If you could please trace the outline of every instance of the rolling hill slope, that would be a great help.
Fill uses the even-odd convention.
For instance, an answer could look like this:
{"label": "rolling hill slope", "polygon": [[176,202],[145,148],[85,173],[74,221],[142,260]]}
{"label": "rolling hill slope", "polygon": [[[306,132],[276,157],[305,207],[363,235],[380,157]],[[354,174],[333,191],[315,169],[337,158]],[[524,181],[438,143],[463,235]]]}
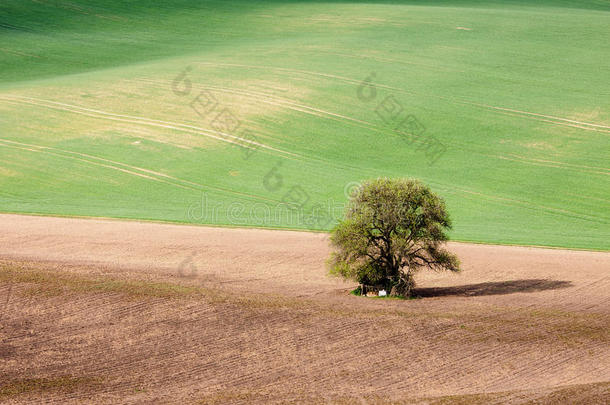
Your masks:
{"label": "rolling hill slope", "polygon": [[84,1],[10,1],[0,5],[0,211],[75,216],[99,216],[208,224],[326,230],[333,226],[352,186],[364,179],[380,176],[420,177],[447,200],[454,222],[453,238],[457,240],[609,250],[609,230],[610,70],[610,4],[606,1],[547,1],[533,6],[520,1],[288,2],[166,1],[154,7],[147,2],[103,1],[94,6]]}

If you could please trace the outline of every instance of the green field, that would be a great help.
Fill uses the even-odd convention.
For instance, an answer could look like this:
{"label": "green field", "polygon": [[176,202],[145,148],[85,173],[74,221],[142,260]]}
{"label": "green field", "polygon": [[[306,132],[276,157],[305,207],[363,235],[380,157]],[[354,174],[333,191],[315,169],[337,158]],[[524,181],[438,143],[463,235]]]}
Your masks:
{"label": "green field", "polygon": [[160,5],[145,1],[5,0],[0,6],[0,211],[51,215],[94,216],[242,226],[306,229],[331,229],[353,183],[378,176],[413,177],[423,180],[446,199],[454,222],[454,240],[609,250],[610,246],[610,1],[600,1],[422,1],[246,1],[242,2],[167,0]]}

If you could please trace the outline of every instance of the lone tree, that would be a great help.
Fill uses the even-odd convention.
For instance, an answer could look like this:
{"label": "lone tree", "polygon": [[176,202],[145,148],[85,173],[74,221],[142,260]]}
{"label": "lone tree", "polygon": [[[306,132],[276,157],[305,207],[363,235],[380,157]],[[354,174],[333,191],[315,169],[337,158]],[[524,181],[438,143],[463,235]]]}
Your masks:
{"label": "lone tree", "polygon": [[379,178],[364,183],[352,193],[344,219],[332,230],[331,239],[334,250],[329,260],[331,273],[369,285],[381,285],[394,296],[410,296],[414,285],[413,275],[421,268],[459,272],[459,259],[441,246],[449,239],[445,231],[451,229],[451,223],[443,200],[432,192],[427,186],[416,180]]}

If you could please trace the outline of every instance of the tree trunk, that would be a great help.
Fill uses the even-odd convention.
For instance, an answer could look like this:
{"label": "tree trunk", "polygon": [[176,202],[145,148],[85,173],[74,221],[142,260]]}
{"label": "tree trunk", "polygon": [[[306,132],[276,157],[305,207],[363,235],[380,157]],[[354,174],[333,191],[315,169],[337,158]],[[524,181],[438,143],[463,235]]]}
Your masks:
{"label": "tree trunk", "polygon": [[413,289],[415,285],[411,272],[407,271],[406,273],[401,273],[398,281],[392,288],[390,294],[392,296],[397,296],[410,297]]}

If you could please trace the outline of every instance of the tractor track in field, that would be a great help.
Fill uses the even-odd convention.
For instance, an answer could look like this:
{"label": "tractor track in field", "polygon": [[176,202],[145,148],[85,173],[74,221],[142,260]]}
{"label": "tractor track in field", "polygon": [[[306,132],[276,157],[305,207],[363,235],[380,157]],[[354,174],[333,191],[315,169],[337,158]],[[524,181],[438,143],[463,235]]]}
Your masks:
{"label": "tractor track in field", "polygon": [[185,124],[163,121],[142,117],[119,114],[112,113],[54,101],[20,96],[0,96],[0,100],[17,103],[28,104],[86,116],[94,118],[123,122],[134,124],[153,126],[168,129],[202,135],[212,139],[251,149],[261,148],[272,153],[279,153],[280,157],[295,158],[299,155],[278,149],[261,143],[218,131]]}
{"label": "tractor track in field", "polygon": [[[0,146],[29,151],[29,152],[42,153],[66,159],[74,160],[92,165],[119,171],[124,173],[187,190],[201,191],[212,190],[248,198],[279,203],[280,201],[265,197],[241,192],[219,187],[200,184],[164,174],[114,161],[90,155],[47,146],[28,144],[0,138]],[[96,160],[108,162],[108,165],[98,162],[73,156],[67,156],[61,153],[66,153],[70,155],[79,155]],[[134,170],[130,170],[121,167],[121,166],[133,168]],[[140,173],[145,172],[152,174],[151,175]],[[167,178],[174,181],[166,180]],[[133,171],[138,170],[142,172]]]}
{"label": "tractor track in field", "polygon": [[[299,103],[293,101],[285,98],[281,98],[269,93],[260,92],[249,90],[238,89],[214,86],[210,86],[196,85],[195,89],[206,90],[212,90],[229,94],[241,95],[256,99],[256,100],[267,104],[284,107],[296,111],[320,117],[326,117],[339,120],[349,121],[356,124],[362,124],[364,128],[378,130],[374,124],[362,120],[336,113]],[[167,85],[172,83],[167,81],[140,78],[135,81],[151,84],[160,84]]]}
{"label": "tractor track in field", "polygon": [[[475,102],[463,99],[435,95],[409,91],[380,83],[375,83],[376,87],[399,92],[404,94],[415,95],[437,98],[449,101],[453,103],[464,104],[488,109],[493,111],[517,114],[525,118],[581,129],[610,133],[610,126],[596,123],[592,123],[544,114],[504,107]],[[220,66],[272,70],[281,72],[311,75],[358,85],[362,84],[362,80],[355,79],[342,76],[317,72],[295,69],[268,66],[237,64],[225,63],[197,62],[198,65],[207,66]]]}
{"label": "tractor track in field", "polygon": [[[321,162],[338,166],[352,170],[361,170],[361,168],[354,166],[334,163],[328,160],[320,159],[315,157],[300,155],[296,153],[283,151],[260,143],[248,140],[243,140],[254,144],[251,150],[259,146],[263,147],[269,153],[273,151],[283,152],[274,156],[285,159],[294,160],[308,161],[315,164]],[[44,107],[60,111],[75,113],[101,119],[110,119],[114,121],[124,121],[110,117],[94,115],[78,110],[83,109],[86,111],[100,111],[63,103],[58,103],[50,100],[34,99],[30,99],[42,101],[53,104],[49,105],[43,103],[39,104],[32,101],[25,101],[25,103],[36,106]],[[215,139],[223,140],[230,143],[242,146],[238,141],[244,139],[239,137],[197,127],[185,124],[177,123],[172,123],[176,126],[161,126],[161,128],[165,128],[197,134],[202,134],[188,128],[194,128],[206,131],[210,131],[222,135],[227,135],[238,140],[236,141],[227,140],[217,136],[212,137]],[[139,121],[128,121],[129,123],[142,124],[149,124],[155,126],[160,126],[156,123],[162,123],[167,121],[162,121],[140,117],[133,117],[139,119]],[[24,101],[0,96],[0,100],[11,103],[20,104]],[[123,117],[131,117],[126,115],[102,112],[107,115]],[[76,109],[62,108],[58,107],[57,105],[65,105],[74,107]],[[177,147],[184,148],[184,145],[168,143]],[[168,177],[168,175],[157,173],[163,176]],[[28,150],[35,151],[33,148]],[[119,163],[120,164],[126,166],[125,164]],[[137,168],[142,170],[146,169]]]}
{"label": "tractor track in field", "polygon": [[[64,152],[69,154],[87,158],[86,159],[75,158],[85,163],[108,168],[162,183],[166,183],[173,186],[196,191],[202,191],[209,188],[225,193],[277,203],[281,202],[274,199],[252,194],[244,193],[224,188],[213,186],[209,186],[181,179],[161,173],[90,155],[43,146],[28,144],[17,145],[21,143],[0,138],[0,145],[7,146],[7,142],[12,143],[14,148],[20,148],[33,152],[41,152],[66,158],[49,151],[53,150]],[[561,208],[542,206],[511,198],[486,194],[438,182],[433,182],[456,192],[478,195],[497,201],[507,202],[511,205],[517,205],[532,209],[545,211],[547,214],[569,216],[588,221],[599,221],[599,218]],[[546,159],[532,159],[513,154],[505,155],[497,155],[479,151],[474,151],[471,147],[466,150],[492,157],[545,167],[551,167],[568,170],[574,170],[578,172],[605,175],[610,174],[606,168],[602,168],[558,162]],[[64,105],[87,111],[99,111],[68,104],[26,97],[14,96],[18,99],[2,97],[0,99],[11,102],[19,102],[23,101],[38,106],[36,100],[43,102],[40,106],[53,108]],[[333,164],[323,159],[317,159],[288,152],[304,160],[319,161]],[[342,117],[341,115],[328,112],[309,106],[301,105],[305,108]],[[124,117],[130,116],[110,113],[104,113],[115,116]],[[372,129],[380,132],[384,132],[370,123]],[[150,120],[154,123],[161,123],[166,121]],[[183,124],[175,124],[180,126],[191,127]],[[53,103],[51,107],[44,103]],[[144,120],[149,120],[141,117],[134,117]],[[281,99],[281,103],[289,101]],[[96,159],[93,162],[87,159]]]}
{"label": "tractor track in field", "polygon": [[189,190],[202,191],[209,189],[242,197],[252,198],[265,201],[269,201],[278,203],[280,201],[252,194],[245,193],[223,188],[197,183],[172,176],[162,173],[91,155],[47,146],[24,143],[13,141],[8,139],[0,138],[0,145],[2,146],[39,153],[43,153],[66,159],[72,159],[92,165],[107,168],[149,180],[154,181]]}
{"label": "tractor track in field", "polygon": [[[216,91],[229,94],[242,95],[267,104],[283,107],[295,111],[315,116],[321,118],[331,119],[340,122],[344,122],[382,134],[394,133],[394,131],[380,127],[370,122],[299,103],[271,94],[267,93],[213,86],[204,86],[195,84],[196,88]],[[453,140],[449,143],[454,147],[461,148],[468,152],[475,153],[494,158],[508,160],[543,167],[557,168],[565,170],[570,170],[582,173],[586,173],[602,175],[610,175],[610,168],[575,164],[544,159],[529,158],[515,154],[498,155],[479,149],[474,149],[472,145],[465,143]],[[170,85],[171,81],[166,81],[143,78],[140,78],[133,81],[145,83],[151,85]],[[505,112],[505,114],[513,116],[520,116],[512,113]]]}
{"label": "tractor track in field", "polygon": [[[0,138],[0,145],[26,150],[32,152],[41,152],[64,158],[71,158],[89,164],[108,168],[150,180],[168,184],[177,187],[197,191],[205,191],[206,188],[243,197],[256,199],[269,202],[280,203],[279,200],[274,199],[252,194],[244,193],[220,187],[205,185],[186,180],[181,179],[162,173],[90,155],[51,147],[22,143],[6,139]],[[438,182],[433,182],[441,185],[447,189],[464,193],[482,196],[497,201],[504,201],[514,205],[519,205],[530,209],[543,210],[550,214],[561,215],[566,215],[588,221],[599,221],[600,218],[587,215],[560,208],[542,206],[519,200],[500,196],[486,194]],[[79,157],[67,156],[55,153],[50,151],[60,152],[78,156]],[[517,159],[504,156],[494,156],[502,159],[515,160]],[[537,163],[527,161],[526,163],[536,164]],[[567,168],[559,166],[552,166],[556,167]],[[550,161],[544,160],[544,162],[552,162]],[[549,165],[542,164],[544,167]],[[93,159],[97,161],[87,160]]]}
{"label": "tractor track in field", "polygon": [[[196,191],[203,191],[209,189],[242,197],[251,198],[263,201],[277,203],[282,203],[279,200],[218,187],[200,184],[178,178],[161,173],[90,155],[46,146],[21,143],[14,141],[0,138],[0,146],[29,151],[30,152],[43,153],[62,158],[75,160],[92,165],[115,170],[149,180],[166,184],[184,189]],[[598,222],[602,218],[586,215],[568,210],[551,207],[543,206],[520,200],[482,193],[458,187],[435,181],[428,182],[438,184],[449,190],[467,194],[478,195],[496,201],[506,202],[513,206],[518,205],[530,209],[545,211],[547,214],[568,216],[591,222]],[[91,158],[110,163],[106,164],[98,162],[54,152],[53,151],[59,152]],[[147,173],[147,174],[142,173],[120,167],[120,166],[127,167]],[[165,179],[176,180],[174,181],[169,181]]]}
{"label": "tractor track in field", "polygon": [[[419,286],[452,289],[452,294],[406,301],[359,298],[346,293],[354,285],[326,276],[324,261],[330,251],[325,236],[303,232],[214,228],[102,220],[0,215],[0,294],[11,294],[0,327],[0,371],[9,382],[26,378],[81,377],[92,379],[72,388],[28,392],[12,398],[16,404],[43,399],[49,403],[78,403],[89,399],[97,403],[136,402],[195,402],[216,396],[230,402],[279,403],[283,401],[352,401],[363,396],[416,403],[422,398],[481,393],[509,392],[520,404],[574,384],[590,385],[610,380],[608,276],[609,253],[450,243],[463,262],[463,274],[420,273]],[[120,282],[162,283],[193,288],[212,288],[216,295],[164,297],[127,295],[119,290],[62,290],[60,281],[70,277]],[[60,275],[58,286],[19,281],[18,273]],[[192,258],[196,277],[180,278],[181,252],[206,251]],[[468,286],[491,282],[489,293],[479,287],[476,295],[468,295]],[[519,279],[526,289],[504,286],[503,282]],[[565,282],[560,286],[538,283],[544,279]],[[220,271],[224,285],[214,282]]]}

